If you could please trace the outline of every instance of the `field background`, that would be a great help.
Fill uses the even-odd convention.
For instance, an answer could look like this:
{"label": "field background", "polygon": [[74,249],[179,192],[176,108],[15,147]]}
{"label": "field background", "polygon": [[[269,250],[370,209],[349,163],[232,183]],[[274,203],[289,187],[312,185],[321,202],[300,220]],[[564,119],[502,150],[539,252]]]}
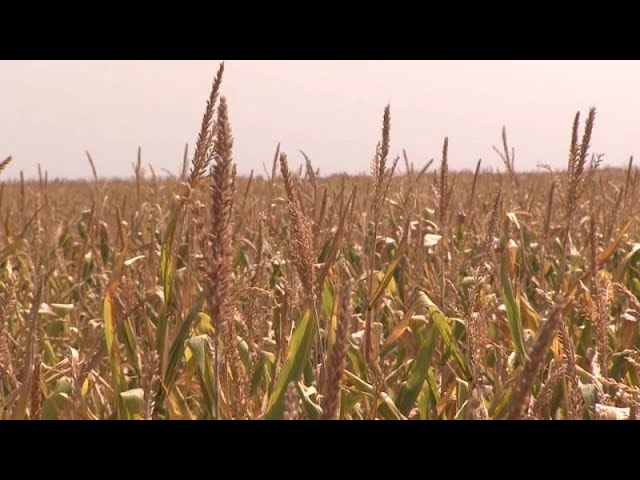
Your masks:
{"label": "field background", "polygon": [[[233,135],[226,102],[219,94],[220,74],[215,81],[194,152],[186,152],[180,178],[158,178],[140,156],[131,180],[54,181],[42,170],[39,182],[5,181],[0,191],[0,402],[4,419],[637,419],[640,399],[639,315],[640,275],[637,208],[640,192],[638,172],[631,159],[627,170],[606,169],[589,149],[595,109],[567,126],[567,170],[520,175],[506,133],[497,149],[505,164],[501,172],[449,172],[446,139],[440,156],[426,164],[390,154],[391,111],[385,110],[369,176],[324,178],[300,152],[267,152],[268,174],[236,179],[233,157]],[[19,168],[9,158],[1,168]]]}

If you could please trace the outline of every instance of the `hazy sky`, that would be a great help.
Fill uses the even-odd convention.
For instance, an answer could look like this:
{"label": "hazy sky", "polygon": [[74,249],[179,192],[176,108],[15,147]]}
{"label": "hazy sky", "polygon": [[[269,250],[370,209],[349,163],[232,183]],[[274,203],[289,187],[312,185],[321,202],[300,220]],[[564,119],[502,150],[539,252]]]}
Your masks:
{"label": "hazy sky", "polygon": [[[621,165],[640,150],[640,61],[241,61],[227,60],[222,92],[228,99],[235,142],[234,155],[241,173],[263,172],[262,162],[270,164],[278,141],[296,167],[301,159],[298,149],[304,150],[322,173],[367,171],[378,140],[383,109],[387,102],[391,103],[392,127],[392,152],[399,155],[404,147],[416,166],[433,157],[439,159],[443,138],[449,136],[451,168],[473,168],[479,157],[487,167],[501,164],[491,145],[499,145],[502,125],[507,125],[510,143],[516,148],[516,168],[533,170],[541,162],[562,168],[566,163],[572,119],[577,109],[585,113],[592,104],[599,108],[592,143],[593,151],[605,153],[605,165]],[[220,61],[0,61],[0,160],[11,154],[15,161],[3,176],[16,178],[22,168],[27,176],[36,176],[39,162],[51,177],[85,177],[91,172],[83,150],[90,150],[101,176],[130,176],[138,145],[142,147],[144,162],[151,162],[156,170],[179,171],[185,143],[194,144],[213,77]]]}

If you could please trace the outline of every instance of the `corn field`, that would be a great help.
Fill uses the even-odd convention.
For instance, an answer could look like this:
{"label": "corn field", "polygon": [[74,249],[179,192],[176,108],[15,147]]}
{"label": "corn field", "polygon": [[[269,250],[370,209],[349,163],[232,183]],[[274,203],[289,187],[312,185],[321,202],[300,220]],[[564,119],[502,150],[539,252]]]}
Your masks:
{"label": "corn field", "polygon": [[[179,176],[160,178],[138,153],[132,181],[100,179],[100,162],[86,153],[94,175],[91,181],[50,181],[41,169],[38,182],[4,181],[0,195],[0,419],[139,419],[336,420],[637,419],[640,412],[640,246],[636,206],[640,201],[639,173],[631,158],[627,169],[604,168],[603,156],[590,150],[596,110],[567,118],[567,169],[519,173],[505,129],[495,150],[503,165],[499,173],[483,170],[480,160],[474,173],[448,171],[448,138],[432,161],[417,165],[393,144],[392,107],[381,110],[379,140],[373,139],[370,175],[324,177],[303,152],[268,151],[264,175],[237,176],[233,152],[233,107],[223,96],[223,64],[213,82],[195,147],[186,149]],[[20,165],[9,157],[0,166],[0,172]]]}

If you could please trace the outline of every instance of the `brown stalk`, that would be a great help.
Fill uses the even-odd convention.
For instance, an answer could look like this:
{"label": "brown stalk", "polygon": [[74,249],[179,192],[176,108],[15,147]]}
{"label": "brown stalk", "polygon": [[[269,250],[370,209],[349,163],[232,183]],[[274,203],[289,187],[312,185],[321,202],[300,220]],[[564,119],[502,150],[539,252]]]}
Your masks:
{"label": "brown stalk", "polygon": [[141,196],[141,185],[143,177],[141,153],[141,147],[138,147],[137,158],[136,163],[132,163],[132,167],[134,171],[135,182],[136,186],[136,197],[138,205],[142,205]]}
{"label": "brown stalk", "polygon": [[[368,263],[368,295],[370,298],[373,293],[373,286],[378,227],[380,215],[384,200],[384,182],[387,175],[387,170],[386,165],[390,148],[390,105],[387,105],[384,110],[382,132],[382,141],[378,144],[374,158],[371,167],[373,190],[373,199],[370,210],[373,221],[373,235],[369,242]],[[368,304],[365,321],[365,328],[363,342],[363,354],[368,362],[372,360],[371,327],[375,306]]]}
{"label": "brown stalk", "polygon": [[627,299],[632,306],[637,315],[640,315],[640,302],[633,292],[630,291],[627,287],[620,283],[614,283],[613,286],[616,289],[627,298]]}
{"label": "brown stalk", "polygon": [[590,224],[590,241],[591,279],[592,287],[595,293],[595,301],[596,307],[592,314],[592,318],[596,335],[596,340],[600,363],[600,368],[602,375],[607,375],[609,354],[609,348],[607,342],[608,331],[610,322],[610,317],[608,309],[609,303],[609,291],[610,285],[604,283],[604,281],[598,276],[597,245],[596,225],[593,212]]}
{"label": "brown stalk", "polygon": [[551,402],[553,394],[559,383],[565,375],[566,367],[565,363],[561,361],[557,362],[555,360],[552,364],[547,380],[540,391],[535,401],[533,409],[534,415],[539,418],[544,418],[546,412]]}
{"label": "brown stalk", "polygon": [[438,209],[438,213],[441,231],[444,233],[446,229],[446,225],[449,196],[448,195],[449,191],[448,184],[448,138],[445,138],[442,151],[441,167],[439,173],[439,178],[438,199],[439,204]]}
{"label": "brown stalk", "polygon": [[98,176],[95,164],[89,152],[87,150],[85,153],[87,157],[90,164],[91,169],[95,184],[97,185],[98,183]]}
{"label": "brown stalk", "polygon": [[6,159],[1,162],[0,163],[0,173],[6,169],[12,161],[12,157],[10,156],[9,155]]}
{"label": "brown stalk", "polygon": [[544,291],[546,282],[545,273],[545,257],[549,233],[551,219],[555,186],[555,181],[552,180],[548,198],[544,224],[540,245],[541,252],[540,255],[540,285]]}
{"label": "brown stalk", "polygon": [[212,84],[210,95],[207,103],[196,145],[193,159],[189,181],[189,185],[193,187],[203,176],[206,172],[212,160],[212,150],[217,125],[214,122],[214,114],[222,80],[224,71],[224,61],[220,65]]}
{"label": "brown stalk", "polygon": [[[231,266],[233,251],[231,226],[236,172],[232,157],[233,138],[228,116],[227,100],[222,96],[218,110],[217,129],[213,152],[215,162],[211,168],[211,218],[210,253],[208,257],[209,304],[210,316],[214,325],[214,349],[216,358],[217,388],[219,388],[219,370],[220,362],[219,353],[221,334],[223,339],[227,366],[232,370],[233,380],[233,395],[230,401],[235,417],[244,416],[246,401],[244,379],[239,362],[234,331],[234,314],[231,299],[232,268]],[[216,418],[219,418],[219,402],[216,400]]]}
{"label": "brown stalk", "polygon": [[5,286],[4,290],[0,296],[0,372],[1,376],[5,376],[10,379],[15,380],[14,374],[12,353],[10,347],[8,316],[15,306],[16,302],[15,290],[17,281],[16,275],[12,274]]}
{"label": "brown stalk", "polygon": [[[562,288],[562,284],[566,273],[566,269],[568,248],[568,243],[572,222],[580,197],[583,192],[585,183],[585,166],[595,118],[595,108],[591,108],[588,115],[582,141],[578,146],[577,139],[580,114],[577,112],[574,120],[568,166],[567,178],[565,183],[564,202],[564,225],[562,242],[563,252],[559,271],[558,288]],[[592,160],[592,172],[599,165]]]}
{"label": "brown stalk", "polygon": [[442,235],[442,240],[440,246],[441,250],[441,280],[440,297],[441,299],[440,303],[443,310],[447,308],[446,303],[446,286],[447,284],[446,273],[448,238],[448,212],[451,195],[451,191],[448,186],[448,137],[446,137],[443,145],[441,165],[439,174],[440,178],[438,193],[438,198],[439,204],[438,208],[439,224]]}
{"label": "brown stalk", "polygon": [[342,239],[346,217],[350,207],[350,205],[355,201],[356,187],[354,187],[345,207],[342,211],[337,229],[332,241],[324,264],[317,280],[317,287],[318,291],[321,291],[324,281],[335,261],[340,248],[340,243]]}
{"label": "brown stalk", "polygon": [[314,237],[316,240],[320,237],[323,221],[325,217],[326,210],[328,197],[328,188],[325,186],[322,190],[322,200],[321,198],[320,208],[315,216],[314,227]]}
{"label": "brown stalk", "polygon": [[32,420],[41,420],[42,400],[42,394],[40,382],[41,382],[41,362],[40,357],[38,354],[34,361],[33,380],[31,392],[30,407],[30,413],[29,418]]}
{"label": "brown stalk", "polygon": [[529,353],[529,359],[524,366],[519,375],[512,395],[510,401],[510,406],[507,419],[512,420],[517,420],[523,418],[530,403],[531,391],[533,385],[543,363],[547,352],[555,335],[558,328],[562,323],[562,316],[564,311],[570,302],[560,297],[554,303],[549,317],[541,326],[538,331],[536,339]]}
{"label": "brown stalk", "polygon": [[631,174],[633,167],[633,156],[631,156],[629,160],[626,175],[624,191],[625,200],[626,200],[630,188],[631,180]]}
{"label": "brown stalk", "polygon": [[181,182],[186,180],[189,166],[188,154],[189,150],[189,144],[187,143],[186,142],[183,157],[182,165],[179,178]]}
{"label": "brown stalk", "polygon": [[493,244],[494,238],[497,232],[498,225],[498,221],[500,213],[502,194],[502,190],[498,190],[498,191],[495,195],[492,209],[485,238],[484,253],[491,258],[495,257],[494,256],[494,251]]}
{"label": "brown stalk", "polygon": [[26,194],[25,187],[24,174],[22,170],[20,172],[20,200],[19,205],[20,211],[24,212],[26,208]]}
{"label": "brown stalk", "polygon": [[576,366],[576,357],[575,346],[570,333],[565,322],[562,322],[559,329],[559,339],[563,350],[567,376],[570,384],[568,412],[568,419],[573,420],[580,419],[583,403],[582,393],[580,389]]}
{"label": "brown stalk", "polygon": [[621,209],[621,205],[623,197],[624,189],[620,188],[618,192],[614,206],[610,211],[611,212],[608,218],[607,226],[605,234],[607,236],[604,238],[611,238],[616,224],[618,214]]}
{"label": "brown stalk", "polygon": [[144,364],[144,375],[142,381],[142,386],[145,392],[144,396],[145,400],[144,415],[144,420],[150,420],[153,418],[153,414],[155,407],[155,397],[154,392],[158,390],[158,385],[161,381],[161,378],[159,374],[159,358],[157,352],[153,347],[151,342],[149,342],[146,347],[144,354],[145,359]]}
{"label": "brown stalk", "polygon": [[20,389],[17,409],[14,414],[14,420],[23,420],[30,396],[34,378],[34,364],[36,360],[37,344],[38,343],[37,326],[38,313],[41,302],[45,281],[49,277],[50,272],[44,276],[39,277],[28,318],[27,331],[25,360],[22,375],[22,383]]}
{"label": "brown stalk", "polygon": [[477,382],[479,378],[479,371],[485,367],[486,349],[490,339],[489,335],[488,324],[485,317],[478,312],[474,312],[469,316],[468,323],[467,338],[468,344],[469,360],[474,372],[474,381]]}
{"label": "brown stalk", "polygon": [[286,154],[281,152],[280,159],[281,171],[288,199],[288,208],[292,229],[289,239],[291,243],[291,252],[292,260],[294,264],[311,305],[315,304],[314,267],[313,239],[312,230],[309,221],[303,213],[300,206],[289,168]]}
{"label": "brown stalk", "polygon": [[405,164],[405,174],[410,176],[411,172],[412,174],[410,165],[407,154],[405,149],[402,150],[403,155],[403,159]]}
{"label": "brown stalk", "polygon": [[473,203],[475,196],[477,182],[481,166],[482,159],[479,159],[477,163],[473,179],[472,186],[469,196],[467,207],[468,212],[472,212]]}
{"label": "brown stalk", "polygon": [[506,126],[503,126],[501,138],[503,151],[498,150],[494,145],[493,150],[499,155],[509,175],[511,181],[518,192],[520,186],[518,178],[515,172],[515,150],[512,148],[510,153],[508,145],[507,138]]}
{"label": "brown stalk", "polygon": [[351,282],[347,282],[341,302],[336,335],[336,341],[329,355],[327,366],[327,375],[325,383],[325,391],[322,408],[323,409],[322,420],[337,420],[339,416],[339,408],[342,378],[344,373],[346,352],[348,344],[347,339],[352,316],[351,303]]}
{"label": "brown stalk", "polygon": [[235,242],[244,225],[244,221],[247,217],[247,203],[252,184],[253,182],[254,170],[252,169],[243,195],[243,199],[241,208],[239,213],[237,216],[237,222],[234,231],[233,236]]}

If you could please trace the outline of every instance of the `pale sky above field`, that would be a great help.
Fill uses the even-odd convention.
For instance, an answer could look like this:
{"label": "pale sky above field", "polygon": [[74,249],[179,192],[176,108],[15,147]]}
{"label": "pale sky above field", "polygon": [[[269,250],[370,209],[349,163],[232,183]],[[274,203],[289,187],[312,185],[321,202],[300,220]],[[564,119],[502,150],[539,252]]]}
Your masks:
{"label": "pale sky above field", "polygon": [[[502,125],[507,125],[510,144],[516,148],[516,169],[535,169],[540,162],[561,168],[566,164],[572,119],[577,109],[585,113],[594,104],[598,110],[592,145],[594,151],[604,153],[606,165],[624,165],[631,154],[640,154],[640,61],[247,61],[227,60],[222,92],[228,98],[235,141],[234,156],[240,172],[263,173],[263,162],[270,165],[278,141],[295,167],[302,160],[298,150],[303,149],[322,173],[367,171],[379,137],[383,108],[389,101],[392,115],[392,154],[401,154],[403,147],[417,167],[433,157],[439,159],[443,138],[449,136],[450,168],[473,169],[478,158],[483,158],[483,165],[497,167],[501,164],[491,145],[499,145]],[[142,148],[144,162],[151,162],[158,173],[163,169],[178,172],[185,143],[194,144],[213,77],[220,61],[0,61],[0,160],[11,154],[15,161],[2,176],[16,178],[22,169],[28,177],[37,175],[37,163],[49,172],[49,177],[85,177],[91,173],[84,151],[90,151],[101,176],[130,176],[139,144]]]}

